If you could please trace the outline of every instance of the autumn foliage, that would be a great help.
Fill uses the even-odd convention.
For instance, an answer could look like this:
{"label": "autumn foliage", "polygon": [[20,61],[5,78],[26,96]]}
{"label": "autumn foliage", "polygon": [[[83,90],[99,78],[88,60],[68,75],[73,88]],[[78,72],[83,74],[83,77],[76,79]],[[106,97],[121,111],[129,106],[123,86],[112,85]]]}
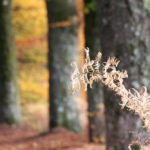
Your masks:
{"label": "autumn foliage", "polygon": [[[45,1],[41,0],[14,0],[12,1],[13,19],[13,24],[15,33],[16,41],[17,53],[19,72],[19,82],[21,90],[21,103],[36,102],[46,102],[44,101],[48,99],[48,72],[46,67],[47,61],[47,40],[46,36],[48,28],[47,27],[47,17],[46,6]],[[38,73],[37,70],[41,70]],[[45,90],[41,91],[41,88]]]}

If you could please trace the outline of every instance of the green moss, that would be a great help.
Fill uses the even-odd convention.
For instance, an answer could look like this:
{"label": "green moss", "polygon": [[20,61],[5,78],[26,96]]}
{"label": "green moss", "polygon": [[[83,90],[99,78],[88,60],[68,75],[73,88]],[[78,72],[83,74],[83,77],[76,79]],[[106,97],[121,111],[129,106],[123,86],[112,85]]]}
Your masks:
{"label": "green moss", "polygon": [[118,58],[121,56],[123,56],[123,46],[120,44],[119,44],[116,49],[116,58],[120,59]]}
{"label": "green moss", "polygon": [[140,150],[140,145],[136,143],[132,145],[131,148],[133,150]]}
{"label": "green moss", "polygon": [[17,120],[14,118],[9,118],[6,122],[11,125],[15,124],[19,124],[18,120]]}
{"label": "green moss", "polygon": [[91,12],[96,12],[96,0],[89,0],[91,1],[86,0],[88,1],[85,6],[84,12],[87,14]]}

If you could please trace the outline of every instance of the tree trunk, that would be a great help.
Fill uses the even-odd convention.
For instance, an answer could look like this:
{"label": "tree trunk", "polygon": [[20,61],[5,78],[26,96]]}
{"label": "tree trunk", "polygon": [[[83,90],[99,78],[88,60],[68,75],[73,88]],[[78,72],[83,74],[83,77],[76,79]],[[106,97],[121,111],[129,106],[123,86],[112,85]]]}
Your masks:
{"label": "tree trunk", "polygon": [[[98,83],[94,83],[92,89],[88,87],[88,106],[89,130],[89,138],[91,142],[104,142],[105,138],[105,127],[104,112],[103,93],[102,85]],[[100,46],[99,34],[97,13],[95,5],[96,4],[96,0],[94,1],[89,0],[85,0],[85,31],[86,47],[89,47],[90,49],[90,55],[92,59],[95,59],[95,57],[100,49],[101,49]],[[93,10],[91,7],[89,6],[93,6]]]}
{"label": "tree trunk", "polygon": [[0,3],[0,51],[1,49],[0,56],[0,103],[0,121],[1,123],[6,122],[13,124],[14,123],[20,123],[20,113],[19,100],[19,96],[17,80],[16,58],[16,56],[14,42],[14,37],[11,20],[11,0],[1,0]]}
{"label": "tree trunk", "polygon": [[[150,72],[149,74],[150,64],[149,58],[150,54],[150,36],[149,38],[150,31],[149,10],[144,6],[146,1],[138,0],[100,0],[98,5],[99,9],[99,19],[100,37],[103,55],[105,62],[109,56],[115,56],[121,61],[119,68],[128,70],[129,79],[124,81],[127,88],[133,88],[139,89],[143,85],[147,86],[150,90],[149,78]],[[141,125],[138,117],[129,112],[125,110],[120,110],[120,98],[115,97],[113,92],[110,91],[106,88],[104,88],[105,110],[106,119],[106,123],[107,149],[110,150],[122,150],[127,149],[128,144],[131,140],[133,136],[129,136],[129,131],[132,131],[141,127]]]}
{"label": "tree trunk", "polygon": [[62,126],[74,131],[79,132],[81,132],[81,127],[80,108],[77,104],[76,99],[77,97],[73,96],[69,90],[70,78],[70,73],[71,73],[73,69],[70,64],[73,60],[78,62],[78,52],[79,46],[78,35],[78,31],[80,23],[78,16],[77,9],[77,3],[76,5],[77,0],[47,0],[48,20],[50,28],[49,33],[48,39],[49,45],[49,56],[50,84],[50,92],[49,90],[50,96],[50,127],[53,128],[57,126]]}

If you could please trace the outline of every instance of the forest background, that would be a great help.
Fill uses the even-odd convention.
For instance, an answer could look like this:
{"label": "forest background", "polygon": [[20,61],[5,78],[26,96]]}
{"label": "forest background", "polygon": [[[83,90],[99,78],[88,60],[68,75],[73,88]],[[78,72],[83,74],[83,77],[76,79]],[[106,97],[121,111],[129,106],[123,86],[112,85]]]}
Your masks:
{"label": "forest background", "polygon": [[[22,121],[22,125],[33,129],[43,133],[58,126],[67,128],[78,133],[84,133],[89,141],[106,145],[106,149],[111,150],[126,150],[130,142],[136,139],[135,135],[130,135],[130,131],[137,132],[141,129],[143,123],[138,116],[132,112],[128,112],[128,109],[121,110],[120,102],[120,98],[101,84],[94,84],[91,90],[88,86],[87,92],[83,91],[85,87],[81,86],[81,89],[78,94],[72,95],[69,89],[70,75],[73,70],[70,65],[75,60],[79,66],[83,66],[85,54],[83,48],[89,46],[91,59],[94,59],[100,50],[103,55],[103,62],[107,61],[109,56],[122,60],[118,69],[125,69],[128,71],[129,79],[125,81],[125,85],[129,90],[133,87],[139,90],[142,85],[145,85],[149,92],[150,86],[149,82],[150,76],[150,60],[149,62],[150,54],[150,20],[150,0],[144,0],[140,1],[124,0],[120,1],[114,0],[110,1],[102,0],[66,0],[62,1],[56,0],[12,0],[12,6],[9,0],[3,0],[0,4],[1,10],[0,15],[1,21],[1,35],[4,35],[0,39],[2,52],[0,61],[2,72],[0,76],[1,88],[0,86],[1,106],[1,112],[0,122],[6,122],[13,125]],[[11,22],[11,12],[17,52],[18,79],[15,73],[15,53],[13,53],[13,46]],[[20,91],[17,90],[17,78],[19,82]],[[21,103],[21,116],[19,109]],[[145,134],[145,129],[141,132]],[[139,146],[135,145],[136,150]],[[20,98],[20,104],[18,103]]]}

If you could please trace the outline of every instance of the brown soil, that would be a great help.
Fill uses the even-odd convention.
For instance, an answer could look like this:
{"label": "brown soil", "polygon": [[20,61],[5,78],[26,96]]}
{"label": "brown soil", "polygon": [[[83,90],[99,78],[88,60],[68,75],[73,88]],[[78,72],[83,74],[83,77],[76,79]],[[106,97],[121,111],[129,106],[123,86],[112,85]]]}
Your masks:
{"label": "brown soil", "polygon": [[94,144],[89,144],[87,139],[88,138],[82,135],[76,134],[65,129],[61,128],[56,128],[49,132],[47,132],[39,134],[37,131],[29,129],[22,127],[18,127],[6,125],[0,125],[0,150],[103,150],[106,148],[102,145]]}

